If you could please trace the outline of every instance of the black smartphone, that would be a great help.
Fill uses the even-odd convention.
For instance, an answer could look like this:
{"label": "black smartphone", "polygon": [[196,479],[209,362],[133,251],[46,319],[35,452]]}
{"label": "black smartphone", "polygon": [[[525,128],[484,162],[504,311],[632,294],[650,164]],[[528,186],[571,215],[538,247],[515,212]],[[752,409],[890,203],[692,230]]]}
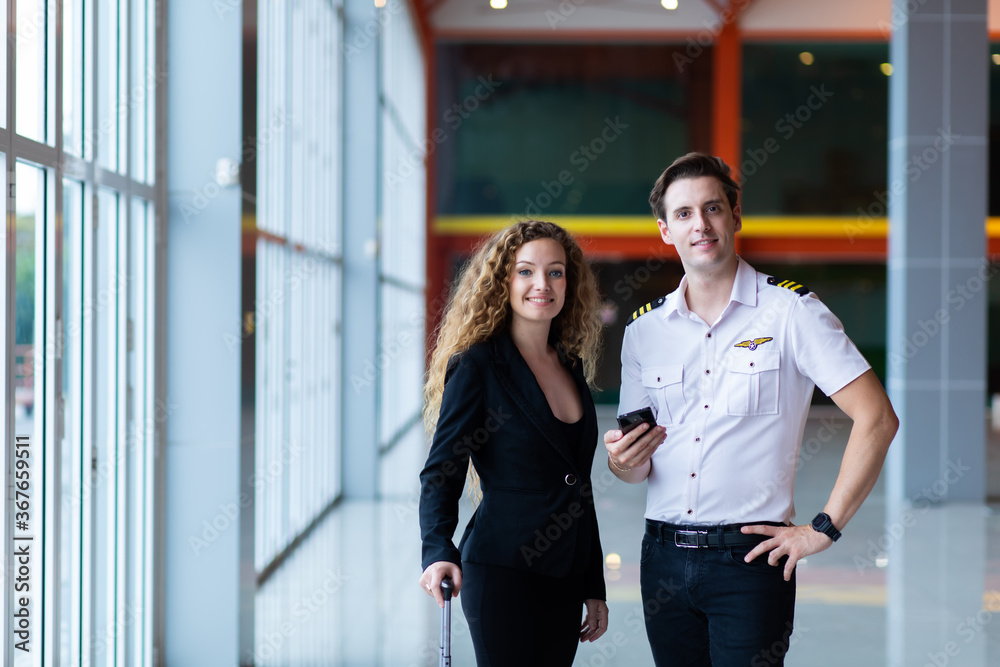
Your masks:
{"label": "black smartphone", "polygon": [[654,415],[649,407],[645,407],[619,416],[617,418],[620,430],[625,434],[637,427],[642,423],[648,423],[650,428],[656,427],[656,421]]}

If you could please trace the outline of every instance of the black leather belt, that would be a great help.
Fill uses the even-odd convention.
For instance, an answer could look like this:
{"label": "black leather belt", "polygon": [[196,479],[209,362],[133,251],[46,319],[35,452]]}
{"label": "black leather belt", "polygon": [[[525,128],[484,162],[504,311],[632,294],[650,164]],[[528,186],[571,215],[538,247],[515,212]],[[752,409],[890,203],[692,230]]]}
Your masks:
{"label": "black leather belt", "polygon": [[749,546],[754,546],[770,537],[754,534],[744,534],[739,530],[746,525],[784,525],[767,522],[761,522],[761,524],[734,524],[711,526],[684,526],[646,519],[646,533],[662,543],[671,544],[683,548],[712,548],[723,549],[728,547]]}

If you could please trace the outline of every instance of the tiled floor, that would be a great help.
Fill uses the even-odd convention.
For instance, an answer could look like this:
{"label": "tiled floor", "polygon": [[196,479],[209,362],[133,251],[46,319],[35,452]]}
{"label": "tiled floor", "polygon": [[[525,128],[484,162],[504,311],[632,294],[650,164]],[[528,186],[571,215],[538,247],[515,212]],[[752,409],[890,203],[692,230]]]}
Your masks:
{"label": "tiled floor", "polygon": [[[918,506],[887,511],[882,480],[835,546],[800,563],[796,626],[786,664],[792,667],[946,667],[982,667],[1000,665],[1000,543],[1000,516],[989,505]],[[256,665],[436,666],[440,611],[418,586],[420,549],[416,515],[416,473],[421,453],[415,452],[411,488],[401,488],[398,497],[376,503],[344,503],[263,587],[257,599]],[[575,665],[592,667],[653,665],[644,631],[638,581],[638,561],[646,487],[621,484],[606,470],[603,457],[596,457],[594,482],[605,554],[620,555],[621,567],[607,570],[611,628],[603,639],[580,648]],[[795,491],[800,523],[823,506],[837,475],[848,428],[840,428],[836,437],[817,449],[818,440],[804,451]],[[459,596],[453,606],[453,666],[475,665]],[[816,434],[826,413],[816,412],[806,428],[805,443]],[[997,458],[1000,436],[992,433],[990,459]],[[611,425],[613,408],[601,408],[603,426]],[[517,639],[516,619],[512,619],[512,641]],[[545,605],[543,599],[524,603]]]}

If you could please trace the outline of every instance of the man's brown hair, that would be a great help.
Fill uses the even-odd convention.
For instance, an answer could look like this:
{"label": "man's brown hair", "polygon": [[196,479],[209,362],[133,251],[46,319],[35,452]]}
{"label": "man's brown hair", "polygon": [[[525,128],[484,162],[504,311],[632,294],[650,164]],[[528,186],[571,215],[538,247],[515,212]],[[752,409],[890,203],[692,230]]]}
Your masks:
{"label": "man's brown hair", "polygon": [[698,152],[691,152],[675,160],[658,178],[650,194],[649,201],[653,212],[657,219],[666,220],[667,214],[664,199],[667,190],[672,183],[681,179],[708,176],[715,177],[722,186],[732,211],[737,206],[740,187],[731,176],[731,169],[721,158]]}

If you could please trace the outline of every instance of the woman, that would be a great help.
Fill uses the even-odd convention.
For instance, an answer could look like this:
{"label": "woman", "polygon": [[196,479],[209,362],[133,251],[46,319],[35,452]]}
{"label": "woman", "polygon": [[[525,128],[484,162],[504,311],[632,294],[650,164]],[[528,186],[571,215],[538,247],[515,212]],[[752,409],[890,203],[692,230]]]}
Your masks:
{"label": "woman", "polygon": [[[443,606],[440,582],[449,575],[462,597],[479,666],[526,665],[571,666],[579,642],[597,640],[607,629],[603,560],[589,475],[597,440],[596,414],[588,386],[594,378],[601,331],[596,282],[576,241],[563,229],[553,223],[525,220],[497,233],[479,249],[465,270],[450,301],[440,329],[425,388],[425,419],[435,434],[421,480],[420,518],[423,548],[421,585]],[[469,458],[481,484],[482,499],[457,548],[453,541]]]}

